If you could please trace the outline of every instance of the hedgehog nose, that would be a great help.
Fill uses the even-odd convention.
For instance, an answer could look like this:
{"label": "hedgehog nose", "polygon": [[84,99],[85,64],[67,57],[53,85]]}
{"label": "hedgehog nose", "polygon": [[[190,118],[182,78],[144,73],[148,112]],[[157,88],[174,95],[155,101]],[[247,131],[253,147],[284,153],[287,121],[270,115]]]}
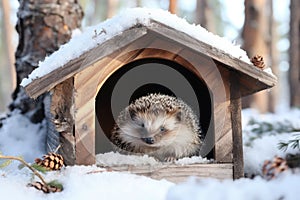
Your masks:
{"label": "hedgehog nose", "polygon": [[143,141],[148,144],[154,144],[154,139],[151,137],[147,137],[149,138],[141,138],[142,140]]}

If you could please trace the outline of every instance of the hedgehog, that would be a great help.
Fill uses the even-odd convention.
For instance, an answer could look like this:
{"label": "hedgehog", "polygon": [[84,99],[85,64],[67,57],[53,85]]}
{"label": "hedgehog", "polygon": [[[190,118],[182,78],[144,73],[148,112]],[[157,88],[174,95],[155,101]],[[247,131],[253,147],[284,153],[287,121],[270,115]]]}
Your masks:
{"label": "hedgehog", "polygon": [[185,157],[190,157],[199,154],[199,150],[203,143],[201,136],[202,131],[197,116],[190,107],[185,102],[178,98],[172,96],[161,94],[152,93],[137,99],[123,110],[120,114],[117,119],[110,138],[119,153],[132,154],[146,154],[160,161],[167,162],[176,160]]}

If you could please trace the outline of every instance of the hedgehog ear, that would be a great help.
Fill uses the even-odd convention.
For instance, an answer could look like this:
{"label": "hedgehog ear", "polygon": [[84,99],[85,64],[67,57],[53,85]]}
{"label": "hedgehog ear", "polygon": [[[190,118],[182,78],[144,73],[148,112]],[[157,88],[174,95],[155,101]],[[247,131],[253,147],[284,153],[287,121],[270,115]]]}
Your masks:
{"label": "hedgehog ear", "polygon": [[182,112],[180,111],[179,110],[176,114],[176,119],[180,122],[182,119]]}
{"label": "hedgehog ear", "polygon": [[136,111],[134,109],[130,108],[128,109],[130,117],[133,121],[136,117]]}

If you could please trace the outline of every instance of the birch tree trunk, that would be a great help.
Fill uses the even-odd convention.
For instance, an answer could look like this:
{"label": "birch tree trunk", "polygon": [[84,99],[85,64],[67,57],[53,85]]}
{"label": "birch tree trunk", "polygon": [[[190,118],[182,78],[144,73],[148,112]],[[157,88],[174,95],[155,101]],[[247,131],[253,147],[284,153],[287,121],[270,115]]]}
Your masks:
{"label": "birch tree trunk", "polygon": [[291,4],[290,9],[291,7],[290,24],[290,68],[289,72],[290,94],[290,105],[293,107],[300,107],[300,14],[299,10],[300,8],[300,4],[299,0],[291,0]]}
{"label": "birch tree trunk", "polygon": [[18,20],[16,27],[17,31],[19,34],[19,43],[15,55],[16,61],[15,66],[17,75],[16,76],[16,88],[12,96],[13,97],[13,101],[10,106],[10,110],[19,109],[25,115],[29,117],[32,122],[37,123],[42,121],[45,117],[43,101],[44,95],[35,100],[30,99],[26,94],[23,88],[19,85],[23,78],[27,77],[38,65],[38,62],[43,60],[46,57],[58,49],[60,45],[66,43],[70,39],[72,31],[80,26],[83,15],[83,12],[77,0],[41,0],[37,1],[33,0],[19,0],[20,6],[17,14]]}

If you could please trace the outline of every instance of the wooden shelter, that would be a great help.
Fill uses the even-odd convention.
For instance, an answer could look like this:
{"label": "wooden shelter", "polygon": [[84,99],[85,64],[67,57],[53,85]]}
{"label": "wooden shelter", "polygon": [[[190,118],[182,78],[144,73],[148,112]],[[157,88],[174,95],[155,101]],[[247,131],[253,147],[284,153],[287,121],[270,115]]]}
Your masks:
{"label": "wooden shelter", "polygon": [[[276,82],[276,77],[219,49],[173,27],[165,23],[151,18],[149,24],[137,23],[106,40],[52,71],[35,79],[25,87],[27,93],[31,98],[36,98],[42,94],[50,91],[49,102],[48,106],[53,124],[49,134],[56,133],[56,142],[62,144],[60,152],[65,158],[68,164],[95,164],[96,138],[97,133],[96,124],[98,120],[105,135],[109,135],[114,123],[114,119],[111,109],[112,92],[118,81],[131,70],[146,63],[154,64],[158,63],[170,68],[174,69],[188,81],[196,95],[200,110],[200,122],[206,135],[210,135],[207,146],[212,146],[211,151],[204,153],[215,161],[213,163],[205,164],[193,164],[181,166],[171,164],[155,166],[127,166],[111,167],[115,170],[128,171],[156,178],[165,178],[176,182],[191,175],[203,177],[228,178],[238,178],[243,176],[243,152],[241,118],[241,97],[272,87]],[[162,89],[156,86],[154,82],[150,91],[165,93]],[[144,89],[136,91],[136,97],[143,95]],[[104,34],[108,31],[103,29],[100,34]],[[184,100],[190,97],[178,96]]]}

